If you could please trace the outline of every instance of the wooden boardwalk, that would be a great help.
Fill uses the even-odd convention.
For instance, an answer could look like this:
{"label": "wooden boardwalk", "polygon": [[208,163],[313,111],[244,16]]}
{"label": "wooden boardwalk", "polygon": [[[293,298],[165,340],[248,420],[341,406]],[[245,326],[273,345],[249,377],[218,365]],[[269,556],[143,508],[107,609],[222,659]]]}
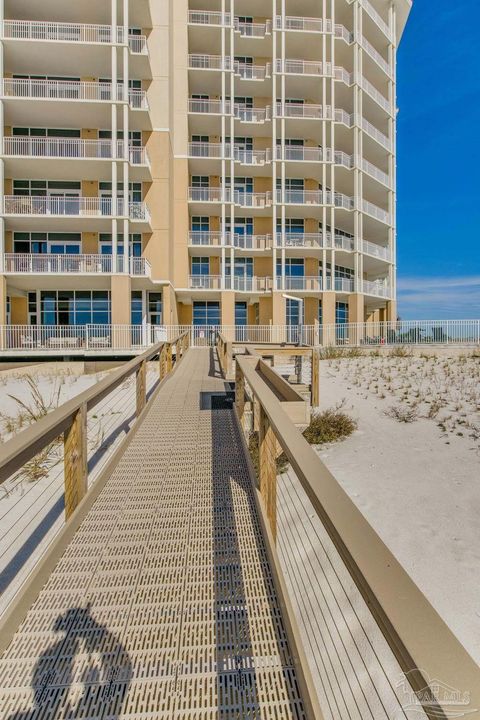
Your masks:
{"label": "wooden boardwalk", "polygon": [[191,349],[154,399],[138,431],[22,623],[0,662],[0,704],[2,720],[112,720],[129,719],[238,720],[242,718],[287,720],[306,717],[257,513],[247,463],[232,410],[225,407],[223,399],[211,395],[225,391],[211,349]]}

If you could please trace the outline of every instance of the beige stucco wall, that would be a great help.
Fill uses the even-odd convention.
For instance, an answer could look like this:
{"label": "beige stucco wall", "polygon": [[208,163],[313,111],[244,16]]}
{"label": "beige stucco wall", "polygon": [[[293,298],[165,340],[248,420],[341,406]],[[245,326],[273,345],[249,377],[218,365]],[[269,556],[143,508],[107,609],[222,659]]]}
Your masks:
{"label": "beige stucco wall", "polygon": [[323,324],[335,324],[335,292],[322,292],[322,318]]}
{"label": "beige stucco wall", "polygon": [[11,303],[11,325],[24,325],[28,323],[28,304],[27,297],[19,296],[12,296],[10,301]]}
{"label": "beige stucco wall", "polygon": [[349,311],[348,321],[351,323],[360,323],[364,322],[365,318],[364,311],[364,296],[360,294],[356,293],[349,294],[348,303],[348,313]]}
{"label": "beige stucco wall", "polygon": [[111,320],[112,324],[127,325],[131,324],[131,280],[129,276],[125,274],[117,274],[111,276]]}

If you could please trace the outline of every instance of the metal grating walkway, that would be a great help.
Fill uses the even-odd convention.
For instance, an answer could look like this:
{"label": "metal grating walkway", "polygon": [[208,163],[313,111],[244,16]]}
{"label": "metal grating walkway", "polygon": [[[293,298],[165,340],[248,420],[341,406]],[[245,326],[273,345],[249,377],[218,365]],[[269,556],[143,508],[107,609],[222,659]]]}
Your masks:
{"label": "metal grating walkway", "polygon": [[305,715],[260,527],[240,437],[230,409],[211,409],[209,393],[224,391],[224,381],[215,373],[212,349],[192,349],[158,393],[137,433],[28,614],[0,662],[0,704],[2,720],[80,720],[161,719],[183,720],[300,719]]}

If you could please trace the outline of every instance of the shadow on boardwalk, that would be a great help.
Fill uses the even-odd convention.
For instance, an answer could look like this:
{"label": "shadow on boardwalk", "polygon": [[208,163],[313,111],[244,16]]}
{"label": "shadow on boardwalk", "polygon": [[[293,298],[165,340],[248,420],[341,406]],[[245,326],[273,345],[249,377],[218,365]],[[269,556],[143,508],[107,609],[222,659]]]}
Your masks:
{"label": "shadow on boardwalk", "polygon": [[89,717],[93,711],[95,717],[103,717],[115,720],[121,717],[124,703],[132,676],[132,665],[127,652],[114,634],[92,617],[89,606],[71,608],[55,620],[52,630],[60,634],[58,640],[43,650],[35,666],[32,677],[33,709],[21,712],[14,712],[7,720],[36,720],[41,717],[53,720],[70,720],[77,717]]}

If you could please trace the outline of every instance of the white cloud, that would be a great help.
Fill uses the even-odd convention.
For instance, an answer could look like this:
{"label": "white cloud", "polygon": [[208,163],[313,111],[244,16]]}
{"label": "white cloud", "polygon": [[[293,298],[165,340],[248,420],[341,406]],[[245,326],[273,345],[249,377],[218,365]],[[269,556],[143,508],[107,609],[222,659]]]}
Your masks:
{"label": "white cloud", "polygon": [[459,277],[398,277],[398,311],[401,317],[407,319],[459,319],[480,318],[480,275]]}

